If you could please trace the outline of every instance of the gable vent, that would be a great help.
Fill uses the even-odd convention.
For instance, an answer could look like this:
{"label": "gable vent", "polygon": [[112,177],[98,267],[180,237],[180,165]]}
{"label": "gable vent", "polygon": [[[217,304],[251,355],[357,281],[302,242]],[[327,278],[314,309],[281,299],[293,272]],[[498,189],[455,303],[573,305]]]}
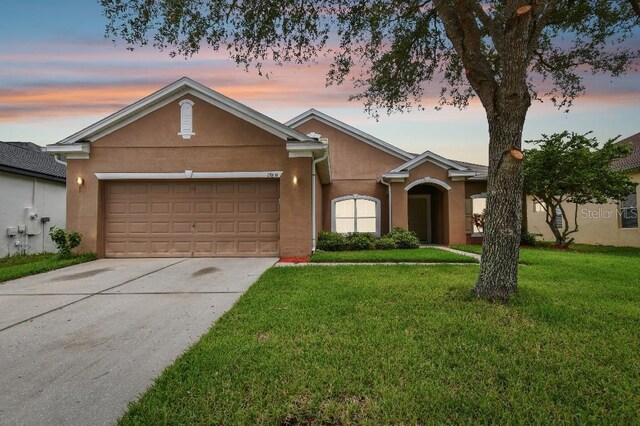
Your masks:
{"label": "gable vent", "polygon": [[196,135],[193,131],[193,120],[192,115],[194,102],[190,100],[186,99],[179,102],[181,108],[180,113],[180,131],[178,135],[182,136],[183,139],[190,139],[192,135]]}

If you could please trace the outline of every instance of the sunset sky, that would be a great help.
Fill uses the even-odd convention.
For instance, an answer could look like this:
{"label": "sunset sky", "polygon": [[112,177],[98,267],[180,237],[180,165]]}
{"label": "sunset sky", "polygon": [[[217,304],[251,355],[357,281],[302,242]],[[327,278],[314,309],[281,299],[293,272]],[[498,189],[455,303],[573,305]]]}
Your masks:
{"label": "sunset sky", "polygon": [[[115,44],[103,37],[105,21],[97,1],[85,0],[25,0],[18,2],[1,1],[0,55],[0,141],[32,141],[42,145],[56,142],[183,76],[187,76],[278,120],[285,121],[309,108],[313,107],[411,152],[421,152],[428,149],[450,158],[486,164],[488,136],[484,111],[476,101],[464,112],[449,107],[439,112],[432,109],[388,116],[383,113],[378,122],[366,116],[361,103],[348,101],[351,86],[325,88],[326,64],[307,67],[288,66],[274,69],[270,79],[258,76],[255,71],[246,73],[229,60],[224,52],[214,53],[206,49],[192,59],[171,58],[165,53],[148,49],[127,51],[123,43]],[[525,127],[525,139],[539,138],[540,134],[566,130],[584,132],[591,130],[601,140],[619,135],[624,137],[640,132],[640,70],[612,81],[607,75],[588,76],[587,95],[579,98],[569,114],[559,112],[549,103],[533,105]],[[632,43],[640,48],[640,35]],[[428,104],[435,105],[435,100],[428,100]]]}

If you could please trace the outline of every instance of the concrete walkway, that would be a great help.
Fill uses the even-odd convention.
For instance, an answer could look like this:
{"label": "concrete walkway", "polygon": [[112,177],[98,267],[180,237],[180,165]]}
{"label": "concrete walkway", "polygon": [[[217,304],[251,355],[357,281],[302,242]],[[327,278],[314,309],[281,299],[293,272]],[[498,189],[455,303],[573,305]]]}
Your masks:
{"label": "concrete walkway", "polygon": [[100,260],[13,281],[0,285],[0,424],[23,425],[45,424],[86,425],[113,424],[126,408],[129,401],[136,399],[169,364],[199,338],[223,313],[227,311],[261,274],[278,259],[146,259]]}
{"label": "concrete walkway", "polygon": [[425,246],[429,248],[434,248],[465,256],[470,257],[471,257],[480,261],[481,257],[481,255],[474,253],[464,251],[445,246],[433,245],[434,246],[429,245],[431,246]]}

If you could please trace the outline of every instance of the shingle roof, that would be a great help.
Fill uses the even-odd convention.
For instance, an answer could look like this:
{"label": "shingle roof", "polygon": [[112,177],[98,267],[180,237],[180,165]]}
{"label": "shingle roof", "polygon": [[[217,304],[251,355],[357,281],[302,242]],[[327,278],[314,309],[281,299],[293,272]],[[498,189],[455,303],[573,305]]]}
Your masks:
{"label": "shingle roof", "polygon": [[451,160],[474,171],[479,174],[474,177],[470,178],[470,180],[486,180],[488,176],[488,166],[456,160]]}
{"label": "shingle roof", "polygon": [[66,182],[66,167],[55,161],[53,155],[43,152],[40,146],[30,142],[0,142],[0,170],[13,173],[39,177],[46,179],[62,182]]}
{"label": "shingle roof", "polygon": [[616,143],[617,144],[628,144],[632,151],[628,156],[615,161],[612,163],[612,167],[617,170],[629,170],[633,169],[640,168],[640,133],[631,136]]}

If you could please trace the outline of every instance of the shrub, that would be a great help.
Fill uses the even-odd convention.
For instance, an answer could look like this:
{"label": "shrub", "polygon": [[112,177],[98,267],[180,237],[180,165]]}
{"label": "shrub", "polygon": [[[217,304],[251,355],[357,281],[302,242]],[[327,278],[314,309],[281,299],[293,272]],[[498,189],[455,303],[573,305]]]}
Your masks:
{"label": "shrub", "polygon": [[319,250],[326,251],[342,251],[347,249],[347,240],[343,234],[332,232],[320,231],[318,234],[317,246],[315,247]]}
{"label": "shrub", "polygon": [[411,231],[401,228],[394,228],[386,237],[393,239],[397,248],[402,249],[408,249],[419,248],[420,244],[420,241],[415,232]]}
{"label": "shrub", "polygon": [[537,236],[541,236],[541,234],[536,234],[525,231],[521,233],[520,245],[528,245],[532,246],[536,244],[536,240]]}
{"label": "shrub", "polygon": [[396,247],[396,243],[393,238],[392,238],[387,235],[377,240],[375,244],[375,248],[379,250],[388,250],[395,249]]}
{"label": "shrub", "polygon": [[72,256],[71,250],[75,248],[80,244],[82,237],[80,233],[76,232],[67,232],[66,230],[57,228],[53,225],[50,229],[49,234],[53,242],[56,244],[59,256],[64,258]]}
{"label": "shrub", "polygon": [[365,233],[351,233],[346,236],[348,250],[371,250],[375,248],[376,238],[375,234]]}

